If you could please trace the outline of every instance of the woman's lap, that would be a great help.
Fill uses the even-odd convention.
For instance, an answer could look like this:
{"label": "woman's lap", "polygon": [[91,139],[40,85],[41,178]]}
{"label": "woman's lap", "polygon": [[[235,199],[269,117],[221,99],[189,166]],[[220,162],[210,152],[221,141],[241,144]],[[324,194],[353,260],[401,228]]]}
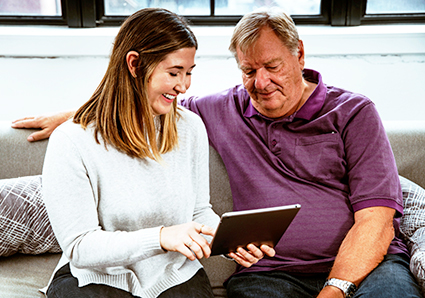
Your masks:
{"label": "woman's lap", "polygon": [[[137,297],[126,291],[106,285],[100,284],[90,284],[83,287],[78,287],[78,281],[71,273],[69,267],[69,263],[56,272],[55,276],[47,291],[48,298],[132,298]],[[188,297],[201,297],[210,298],[214,297],[209,281],[204,269],[200,269],[191,279],[184,283],[175,286],[163,292],[158,298]]]}

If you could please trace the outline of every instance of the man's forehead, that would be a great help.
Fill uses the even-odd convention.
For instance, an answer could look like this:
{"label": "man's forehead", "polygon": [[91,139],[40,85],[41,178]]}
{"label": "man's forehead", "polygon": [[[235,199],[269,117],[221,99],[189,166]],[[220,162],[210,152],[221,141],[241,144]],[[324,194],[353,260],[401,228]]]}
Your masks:
{"label": "man's forehead", "polygon": [[236,46],[236,52],[238,60],[240,66],[251,66],[255,65],[260,66],[269,65],[277,62],[278,61],[282,61],[284,57],[288,55],[290,52],[285,45],[272,30],[267,30],[265,27],[261,32],[257,39],[248,45],[247,44],[240,46]]}
{"label": "man's forehead", "polygon": [[242,51],[237,51],[238,57],[238,63],[240,68],[243,69],[249,69],[258,67],[267,66],[275,64],[280,63],[283,61],[283,57],[280,55],[273,55],[273,53],[268,53],[264,55],[256,55],[256,53],[248,51],[248,52],[243,53]]}

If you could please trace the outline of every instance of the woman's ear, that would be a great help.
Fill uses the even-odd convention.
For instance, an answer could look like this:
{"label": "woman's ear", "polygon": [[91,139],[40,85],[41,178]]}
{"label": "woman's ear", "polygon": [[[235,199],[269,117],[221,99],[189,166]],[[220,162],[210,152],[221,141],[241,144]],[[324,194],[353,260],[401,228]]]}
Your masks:
{"label": "woman's ear", "polygon": [[139,57],[139,53],[138,53],[135,51],[129,51],[126,56],[126,60],[128,68],[132,76],[136,78],[137,76],[136,70],[138,62]]}

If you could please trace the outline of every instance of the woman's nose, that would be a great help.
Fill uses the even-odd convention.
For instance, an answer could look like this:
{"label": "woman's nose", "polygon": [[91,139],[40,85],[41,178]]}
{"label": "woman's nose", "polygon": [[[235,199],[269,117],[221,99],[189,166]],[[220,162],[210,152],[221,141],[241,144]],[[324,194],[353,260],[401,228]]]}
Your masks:
{"label": "woman's nose", "polygon": [[180,93],[184,94],[186,92],[190,85],[190,81],[186,78],[181,80],[176,84],[175,89],[177,91]]}

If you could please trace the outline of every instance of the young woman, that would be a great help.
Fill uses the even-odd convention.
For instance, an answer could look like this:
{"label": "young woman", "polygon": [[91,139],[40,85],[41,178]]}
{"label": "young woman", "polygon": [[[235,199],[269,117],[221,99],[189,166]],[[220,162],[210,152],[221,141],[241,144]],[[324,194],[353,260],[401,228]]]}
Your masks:
{"label": "young woman", "polygon": [[[77,111],[73,119],[58,127],[50,138],[43,171],[43,185],[44,199],[55,234],[63,250],[63,254],[48,287],[47,297],[213,297],[206,274],[197,259],[211,255],[207,238],[213,235],[219,219],[209,204],[208,142],[205,128],[200,118],[187,110],[177,107],[176,97],[190,86],[197,40],[183,19],[165,9],[144,9],[129,17],[122,26],[116,38],[106,74],[91,99]],[[245,267],[257,262],[264,254],[254,246],[249,253],[243,249],[234,259]]]}

